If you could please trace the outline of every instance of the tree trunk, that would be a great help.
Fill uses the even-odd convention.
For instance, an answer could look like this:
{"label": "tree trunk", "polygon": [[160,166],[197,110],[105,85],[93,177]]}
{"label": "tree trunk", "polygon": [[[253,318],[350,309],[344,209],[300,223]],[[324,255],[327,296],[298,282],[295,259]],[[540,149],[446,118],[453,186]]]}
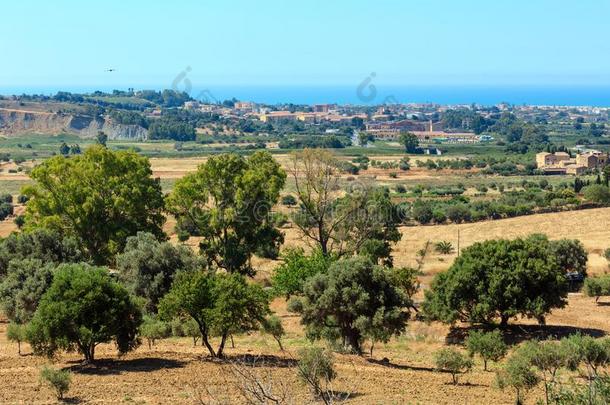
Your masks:
{"label": "tree trunk", "polygon": [[223,353],[227,337],[227,335],[228,334],[224,333],[221,338],[221,342],[218,349],[217,353],[217,357],[219,358],[223,358],[224,357],[224,353]]}
{"label": "tree trunk", "polygon": [[360,338],[360,334],[356,331],[350,331],[345,337],[345,349],[349,352],[357,354],[361,354]]}
{"label": "tree trunk", "polygon": [[487,360],[485,359],[483,359],[484,363],[484,371],[488,371],[487,366]]}
{"label": "tree trunk", "polygon": [[500,326],[504,328],[508,326],[509,315],[503,314],[501,316],[501,322]]}
{"label": "tree trunk", "polygon": [[283,345],[280,338],[276,337],[275,338],[275,339],[279,346],[281,351],[284,351]]}
{"label": "tree trunk", "polygon": [[18,345],[18,353],[21,357],[21,341],[19,340],[17,341]]}
{"label": "tree trunk", "polygon": [[202,335],[202,341],[204,345],[205,345],[209,352],[212,357],[217,357],[217,355],[213,348],[209,342],[207,335]]}
{"label": "tree trunk", "polygon": [[233,340],[233,336],[231,333],[230,337],[231,343],[231,348],[235,349],[233,348],[235,348],[234,338]]}

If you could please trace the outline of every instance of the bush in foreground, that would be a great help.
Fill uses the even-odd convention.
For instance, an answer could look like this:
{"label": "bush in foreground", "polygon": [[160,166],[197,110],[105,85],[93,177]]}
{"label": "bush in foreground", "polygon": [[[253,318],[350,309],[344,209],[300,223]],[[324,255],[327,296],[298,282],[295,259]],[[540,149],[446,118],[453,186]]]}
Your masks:
{"label": "bush in foreground", "polygon": [[57,400],[62,400],[64,396],[68,391],[71,383],[71,375],[69,371],[65,370],[57,370],[46,366],[41,369],[40,374],[40,379],[41,383],[44,383],[54,390],[56,394]]}
{"label": "bush in foreground", "polygon": [[328,385],[336,376],[334,365],[333,357],[331,352],[317,347],[311,347],[300,351],[300,357],[298,363],[298,373],[300,380],[310,387],[315,397],[319,398],[325,395],[328,391]]}

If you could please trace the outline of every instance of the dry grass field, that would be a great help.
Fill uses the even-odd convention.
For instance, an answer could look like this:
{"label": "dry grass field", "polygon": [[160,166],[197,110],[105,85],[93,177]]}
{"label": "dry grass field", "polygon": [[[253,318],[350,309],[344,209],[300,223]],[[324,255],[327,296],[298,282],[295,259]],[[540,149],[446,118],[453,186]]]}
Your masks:
{"label": "dry grass field", "polygon": [[[114,347],[106,344],[100,347],[98,357],[100,364],[95,367],[80,367],[78,354],[63,354],[53,361],[56,367],[68,368],[73,371],[73,387],[68,395],[71,403],[129,403],[148,404],[181,403],[243,403],[229,366],[207,360],[203,346],[193,347],[191,339],[173,339],[162,340],[150,350],[146,344],[122,358],[117,358]],[[361,404],[472,404],[482,401],[509,405],[513,400],[512,393],[501,391],[494,386],[494,372],[483,372],[480,363],[455,386],[450,383],[450,375],[434,371],[433,353],[453,339],[447,339],[449,330],[447,326],[411,321],[406,334],[386,345],[377,344],[372,357],[336,355],[339,378],[334,385],[335,390],[351,393],[348,403]],[[417,251],[428,241],[449,240],[457,247],[457,233],[459,228],[461,249],[484,239],[502,237],[511,238],[537,232],[545,233],[552,238],[576,238],[581,240],[590,254],[589,272],[595,274],[607,271],[608,266],[600,254],[610,240],[610,208],[538,215],[463,225],[402,227],[403,238],[396,247],[394,254],[396,265],[413,265]],[[278,299],[272,304],[287,329],[286,352],[280,352],[272,338],[256,333],[235,338],[235,348],[228,349],[228,355],[234,360],[264,357],[255,369],[261,377],[270,379],[287,391],[295,404],[312,402],[307,389],[298,382],[293,360],[300,348],[307,344],[298,316],[288,313],[284,299]],[[38,381],[39,370],[49,360],[30,355],[29,348],[24,344],[24,356],[18,356],[16,344],[7,342],[5,335],[6,323],[0,324],[0,375],[4,382],[0,391],[0,403],[55,403],[52,392]],[[581,330],[599,337],[610,332],[610,306],[599,305],[579,294],[571,294],[567,308],[553,312],[547,319],[548,325],[542,332],[528,320],[520,321],[530,336],[540,333],[561,336]],[[433,275],[448,268],[455,255],[441,256],[432,251],[426,258],[423,281],[424,289]],[[278,262],[256,259],[260,278],[267,278]],[[293,228],[285,229],[287,246],[303,246],[303,240]],[[523,327],[516,327],[516,339],[523,338]],[[529,404],[542,393],[534,392],[529,394]],[[3,233],[11,227],[1,224]],[[166,228],[169,232],[173,226],[170,220]]]}
{"label": "dry grass field", "polygon": [[[78,354],[63,354],[53,360],[55,367],[67,368],[73,371],[73,384],[68,396],[69,403],[118,404],[183,404],[204,403],[208,404],[243,403],[235,378],[227,365],[209,360],[203,347],[193,347],[191,340],[173,338],[160,341],[150,350],[146,344],[122,358],[118,358],[113,345],[102,345],[98,350],[99,364],[94,367],[80,366]],[[450,383],[450,375],[434,371],[433,353],[444,345],[455,342],[449,335],[450,329],[443,325],[410,321],[406,334],[386,345],[378,344],[372,356],[336,355],[338,378],[334,385],[335,390],[350,393],[348,404],[473,404],[480,403],[513,404],[513,392],[503,392],[495,387],[493,370],[484,373],[480,363],[455,386]],[[401,227],[402,239],[396,246],[394,252],[395,266],[415,265],[416,253],[428,242],[432,244],[423,266],[422,287],[427,288],[433,276],[449,267],[457,254],[439,255],[431,248],[436,241],[447,241],[462,249],[476,242],[494,238],[512,238],[533,233],[544,233],[552,239],[573,238],[581,240],[589,254],[589,274],[600,274],[608,271],[608,265],[601,252],[610,246],[610,208],[534,215],[516,218],[459,225],[445,225]],[[257,333],[235,337],[235,348],[228,348],[227,355],[234,360],[260,358],[254,371],[263,378],[271,379],[277,387],[284,386],[294,404],[311,403],[313,398],[297,378],[294,362],[298,349],[308,344],[297,316],[287,312],[285,300],[277,299],[271,307],[280,316],[287,331],[286,352],[281,352],[271,337]],[[53,393],[38,381],[39,369],[50,361],[31,355],[29,347],[24,345],[24,356],[18,356],[16,344],[7,342],[5,334],[7,323],[0,319],[0,404],[55,404]],[[571,294],[567,308],[555,311],[547,318],[548,326],[542,331],[525,319],[514,330],[516,340],[539,334],[561,336],[581,330],[599,337],[610,332],[610,306],[599,305],[579,294]],[[166,159],[150,159],[154,174],[164,179],[177,179],[194,170],[206,158]],[[429,178],[437,180],[460,173],[431,172],[416,168],[398,175],[403,179],[425,181]],[[257,279],[268,279],[279,262],[254,258],[254,263],[259,271]],[[283,228],[286,239],[285,247],[307,245],[295,228]],[[0,238],[17,229],[11,219],[0,223]],[[393,184],[387,172],[369,173],[380,184]],[[289,163],[289,155],[278,155],[277,159],[286,167]],[[529,404],[542,394],[539,390],[528,395]],[[165,228],[168,233],[172,233],[174,223],[170,217]],[[9,174],[4,170],[0,179],[25,175]],[[23,213],[23,207],[16,207],[17,213]]]}

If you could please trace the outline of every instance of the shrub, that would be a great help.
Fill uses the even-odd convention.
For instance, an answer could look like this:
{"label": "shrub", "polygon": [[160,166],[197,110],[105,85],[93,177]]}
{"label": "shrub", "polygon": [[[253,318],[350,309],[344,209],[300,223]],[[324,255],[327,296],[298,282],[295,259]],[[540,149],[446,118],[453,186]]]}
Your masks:
{"label": "shrub", "polygon": [[327,385],[336,377],[336,373],[334,369],[334,363],[332,353],[317,347],[305,348],[299,352],[298,371],[299,379],[311,388],[314,394],[318,398],[326,394],[327,390]]}
{"label": "shrub", "polygon": [[602,204],[606,204],[610,203],[610,189],[606,186],[599,184],[594,184],[587,187],[583,189],[583,194],[585,199],[589,201]]}
{"label": "shrub", "polygon": [[113,280],[106,269],[94,267],[84,264],[63,264],[55,270],[52,284],[44,295],[28,328],[28,338],[35,354],[53,356],[58,349],[69,351],[78,350],[84,357],[86,362],[94,361],[95,346],[115,340],[119,353],[126,353],[139,345],[137,333],[142,317],[139,307],[123,286]]}
{"label": "shrub", "polygon": [[469,222],[471,219],[471,213],[469,208],[465,205],[460,204],[458,205],[453,205],[448,207],[446,211],[447,218],[449,218],[452,222],[456,223]]}
{"label": "shrub", "polygon": [[445,255],[451,254],[454,250],[452,245],[451,242],[445,241],[440,241],[435,244],[435,250],[439,253]]}
{"label": "shrub", "polygon": [[415,220],[422,224],[427,224],[432,220],[433,216],[433,212],[430,204],[419,200],[414,204],[412,211],[412,215]]}
{"label": "shrub", "polygon": [[598,277],[592,278],[587,278],[584,283],[584,292],[586,296],[591,297],[595,297],[596,304],[601,296],[610,296],[610,275],[603,275]]}
{"label": "shrub", "polygon": [[472,361],[461,353],[451,348],[443,348],[435,354],[435,365],[438,370],[451,373],[453,384],[458,384],[458,376],[469,371],[473,365]]}
{"label": "shrub", "polygon": [[281,351],[285,350],[284,349],[282,343],[282,339],[285,334],[285,330],[284,329],[280,318],[275,315],[271,315],[265,319],[262,323],[262,328],[263,332],[269,334],[275,339],[279,346]]}
{"label": "shrub", "polygon": [[506,355],[508,348],[499,330],[494,330],[496,331],[485,333],[486,332],[473,331],[469,333],[465,343],[470,356],[479,355],[482,359],[484,363],[484,370],[487,371],[487,367],[488,361],[492,361],[497,362]]}
{"label": "shrub", "polygon": [[14,214],[14,208],[12,204],[4,202],[0,203],[0,221],[1,221]]}
{"label": "shrub", "polygon": [[64,398],[64,394],[68,392],[71,382],[71,373],[66,370],[58,370],[44,366],[40,372],[40,382],[46,384],[55,391],[58,401]]}
{"label": "shrub", "polygon": [[18,354],[21,355],[21,343],[27,340],[26,331],[26,327],[27,326],[11,322],[8,326],[6,332],[8,340],[12,342],[16,342],[18,346]]}
{"label": "shrub", "polygon": [[8,204],[12,204],[13,200],[13,198],[11,194],[0,194],[0,202],[6,203]]}
{"label": "shrub", "polygon": [[156,344],[156,340],[162,339],[168,337],[171,332],[171,328],[168,324],[153,317],[149,316],[144,316],[143,322],[140,326],[139,335],[147,339],[149,350]]}
{"label": "shrub", "polygon": [[193,340],[193,346],[196,346],[198,341],[201,337],[201,333],[199,327],[197,323],[194,319],[189,317],[187,318],[176,317],[170,322],[171,332],[172,336],[181,337],[191,337]]}
{"label": "shrub", "polygon": [[289,194],[290,195],[286,195],[282,196],[281,201],[282,204],[286,206],[294,206],[297,204],[297,200],[294,196]]}
{"label": "shrub", "polygon": [[345,350],[356,353],[361,353],[361,343],[364,338],[387,342],[392,335],[397,335],[404,331],[410,314],[403,309],[411,305],[410,301],[395,283],[393,275],[385,268],[373,265],[370,260],[358,257],[338,261],[331,266],[326,274],[319,274],[307,280],[304,287],[303,307],[301,312],[302,322],[306,327],[307,336],[311,339],[325,338],[331,342],[341,338]]}
{"label": "shrub", "polygon": [[74,238],[68,237],[63,237],[57,232],[44,229],[36,229],[36,230],[25,232],[13,233],[0,241],[0,276],[6,275],[10,261],[14,260],[31,259],[37,259],[46,264],[51,263],[57,264],[62,263],[71,263],[85,261],[81,251],[78,247],[78,243]]}

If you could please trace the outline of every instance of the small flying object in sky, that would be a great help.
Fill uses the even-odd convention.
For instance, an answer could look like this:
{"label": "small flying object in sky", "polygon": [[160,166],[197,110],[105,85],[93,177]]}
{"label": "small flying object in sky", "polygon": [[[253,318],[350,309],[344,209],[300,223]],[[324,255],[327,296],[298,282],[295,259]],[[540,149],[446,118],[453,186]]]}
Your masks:
{"label": "small flying object in sky", "polygon": [[109,68],[109,69],[104,70],[107,72],[113,72],[117,70],[113,68]]}

